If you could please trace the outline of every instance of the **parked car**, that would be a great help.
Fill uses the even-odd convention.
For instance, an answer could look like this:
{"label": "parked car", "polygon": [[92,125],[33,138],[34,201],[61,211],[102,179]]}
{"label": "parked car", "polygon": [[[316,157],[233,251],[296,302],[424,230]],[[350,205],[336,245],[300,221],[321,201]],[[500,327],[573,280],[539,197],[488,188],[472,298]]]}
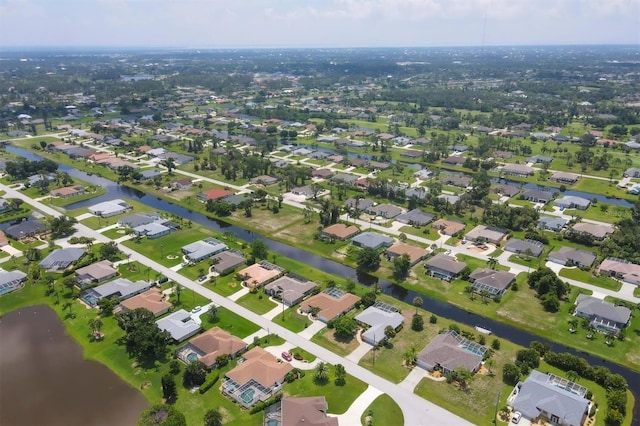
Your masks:
{"label": "parked car", "polygon": [[204,282],[207,278],[207,276],[201,276],[198,278],[198,282]]}
{"label": "parked car", "polygon": [[512,419],[512,423],[516,424],[519,423],[520,420],[522,415],[521,414],[519,411],[516,411],[513,416]]}
{"label": "parked car", "polygon": [[202,307],[201,306],[197,306],[191,310],[191,313],[196,313],[202,310]]}
{"label": "parked car", "polygon": [[281,355],[283,359],[289,362],[292,361],[292,357],[290,353],[285,351]]}

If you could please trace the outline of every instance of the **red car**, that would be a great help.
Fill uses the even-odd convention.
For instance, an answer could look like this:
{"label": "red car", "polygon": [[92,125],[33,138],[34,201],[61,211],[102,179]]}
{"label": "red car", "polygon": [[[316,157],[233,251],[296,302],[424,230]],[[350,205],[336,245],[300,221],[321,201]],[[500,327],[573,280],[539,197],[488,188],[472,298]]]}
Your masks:
{"label": "red car", "polygon": [[285,351],[281,355],[283,359],[289,362],[292,361],[292,357],[290,353]]}

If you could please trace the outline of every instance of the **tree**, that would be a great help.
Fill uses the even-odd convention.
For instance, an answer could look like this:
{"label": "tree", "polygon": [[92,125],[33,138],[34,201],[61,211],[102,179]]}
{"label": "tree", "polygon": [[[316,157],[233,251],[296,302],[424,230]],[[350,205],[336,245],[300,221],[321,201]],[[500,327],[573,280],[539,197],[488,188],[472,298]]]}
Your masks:
{"label": "tree", "polygon": [[170,337],[169,332],[160,330],[155,322],[155,316],[149,310],[142,308],[138,308],[118,315],[118,322],[120,326],[126,333],[124,338],[128,352],[140,359],[159,359],[165,356],[167,348],[167,344]]}
{"label": "tree", "polygon": [[396,332],[394,328],[390,325],[389,325],[387,326],[386,326],[384,331],[386,339],[391,339],[396,336]]}
{"label": "tree", "polygon": [[64,215],[57,217],[53,217],[49,219],[49,224],[51,231],[51,235],[52,239],[56,239],[60,238],[65,237],[74,233],[75,231],[74,224],[78,222],[75,218],[70,218]]}
{"label": "tree", "polygon": [[223,418],[221,412],[217,409],[210,409],[205,413],[204,420],[204,426],[222,426],[223,424]]}
{"label": "tree", "polygon": [[88,320],[88,324],[91,329],[91,337],[95,339],[100,337],[100,331],[103,325],[102,319],[98,318],[93,318]]}
{"label": "tree", "polygon": [[167,169],[169,175],[172,175],[172,171],[176,168],[176,164],[174,159],[171,157],[169,157],[162,161],[162,165],[164,165]]}
{"label": "tree", "polygon": [[405,253],[398,257],[394,258],[393,263],[393,275],[396,280],[400,281],[407,277],[409,273],[411,265],[409,256]]}
{"label": "tree", "polygon": [[342,386],[345,384],[346,372],[345,367],[341,364],[337,364],[334,369],[335,375],[335,381],[334,383],[338,386]]}
{"label": "tree", "polygon": [[424,327],[424,321],[421,315],[417,314],[414,314],[412,320],[411,328],[415,331],[422,331]]}
{"label": "tree", "polygon": [[177,389],[176,384],[174,378],[171,374],[166,374],[162,376],[161,381],[163,397],[166,401],[174,401],[177,397]]}
{"label": "tree", "polygon": [[328,364],[324,362],[320,362],[316,367],[314,371],[314,381],[315,381],[322,384],[327,382],[327,381],[329,377],[329,366]]}
{"label": "tree", "polygon": [[158,404],[145,411],[141,415],[141,417],[137,423],[137,426],[187,426],[186,420],[183,414],[170,405]]}
{"label": "tree", "polygon": [[208,311],[209,320],[212,322],[216,322],[216,321],[218,317],[218,306],[212,303]]}
{"label": "tree", "polygon": [[358,252],[356,263],[357,261],[357,271],[370,272],[377,270],[380,264],[380,256],[378,252],[372,248],[366,247]]}
{"label": "tree", "polygon": [[539,367],[540,361],[540,356],[538,352],[534,349],[524,349],[518,351],[516,355],[516,364],[520,369],[523,374],[527,374],[531,370]]}
{"label": "tree", "polygon": [[183,376],[183,382],[186,387],[190,387],[197,386],[201,385],[206,379],[207,369],[205,364],[198,360],[190,362],[186,367]]}
{"label": "tree", "polygon": [[406,366],[412,367],[416,364],[417,356],[417,350],[416,348],[412,346],[403,354],[403,357],[405,365]]}
{"label": "tree", "polygon": [[264,241],[260,239],[255,239],[251,244],[251,256],[256,259],[268,259],[268,248]]}
{"label": "tree", "polygon": [[120,253],[120,251],[115,242],[111,241],[100,246],[98,253],[100,260],[108,260],[113,261],[117,260]]}
{"label": "tree", "polygon": [[515,364],[511,363],[506,363],[503,368],[503,380],[506,384],[514,386],[519,382],[521,376],[521,372],[519,368]]}
{"label": "tree", "polygon": [[415,308],[416,308],[415,315],[419,314],[418,313],[418,308],[422,307],[423,303],[423,299],[421,297],[417,296],[413,299],[412,303]]}
{"label": "tree", "polygon": [[100,310],[102,316],[108,316],[112,314],[115,308],[119,303],[119,299],[115,298],[106,297],[99,300],[97,304]]}
{"label": "tree", "polygon": [[376,301],[377,297],[376,292],[372,291],[364,294],[361,300],[362,306],[366,308],[372,306]]}
{"label": "tree", "polygon": [[343,316],[335,320],[334,323],[335,332],[337,336],[344,339],[348,339],[352,338],[356,330],[357,326],[356,321],[352,318]]}

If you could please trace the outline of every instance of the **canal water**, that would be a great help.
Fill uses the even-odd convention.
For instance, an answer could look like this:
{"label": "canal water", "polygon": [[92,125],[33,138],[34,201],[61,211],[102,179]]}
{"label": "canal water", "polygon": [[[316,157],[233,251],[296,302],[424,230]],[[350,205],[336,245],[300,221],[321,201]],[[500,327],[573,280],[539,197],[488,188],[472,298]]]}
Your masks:
{"label": "canal water", "polygon": [[[370,275],[357,273],[354,269],[339,263],[308,252],[302,249],[278,242],[220,220],[211,218],[142,192],[93,175],[90,176],[83,172],[61,164],[59,169],[81,179],[106,188],[108,193],[101,197],[66,206],[69,210],[90,206],[98,202],[115,198],[132,198],[154,209],[165,211],[220,232],[233,232],[238,238],[247,242],[262,239],[272,252],[298,261],[311,267],[345,278],[350,277],[366,287],[376,283],[380,285],[382,292],[404,302],[411,303],[415,297],[422,297],[424,309],[435,314],[473,327],[479,326],[492,331],[495,335],[523,346],[528,346],[533,341],[547,342],[545,339],[512,326],[468,312],[445,301],[430,298],[425,295]],[[640,395],[640,373],[602,359],[553,342],[549,342],[555,352],[569,352],[583,357],[592,365],[603,365],[626,378],[632,391],[637,399]],[[9,146],[7,150],[34,160],[42,158],[28,151]],[[640,403],[637,403],[634,412],[634,426],[640,426]]]}
{"label": "canal water", "polygon": [[105,366],[97,362],[83,359],[82,348],[70,337],[66,335],[64,326],[53,310],[44,305],[37,305],[14,311],[0,318],[0,426],[90,426],[135,425],[141,413],[149,404],[142,394],[127,384]]}

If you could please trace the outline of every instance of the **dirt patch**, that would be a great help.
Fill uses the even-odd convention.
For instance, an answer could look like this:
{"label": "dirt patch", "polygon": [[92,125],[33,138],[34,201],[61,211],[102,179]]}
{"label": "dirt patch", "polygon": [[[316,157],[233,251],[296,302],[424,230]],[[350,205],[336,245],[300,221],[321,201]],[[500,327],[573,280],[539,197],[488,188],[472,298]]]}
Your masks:
{"label": "dirt patch", "polygon": [[180,257],[176,255],[169,255],[168,254],[167,259],[172,260],[178,259]]}
{"label": "dirt patch", "polygon": [[483,249],[479,247],[473,246],[471,247],[467,247],[467,250],[470,251],[478,253],[481,253],[485,251],[487,249]]}

